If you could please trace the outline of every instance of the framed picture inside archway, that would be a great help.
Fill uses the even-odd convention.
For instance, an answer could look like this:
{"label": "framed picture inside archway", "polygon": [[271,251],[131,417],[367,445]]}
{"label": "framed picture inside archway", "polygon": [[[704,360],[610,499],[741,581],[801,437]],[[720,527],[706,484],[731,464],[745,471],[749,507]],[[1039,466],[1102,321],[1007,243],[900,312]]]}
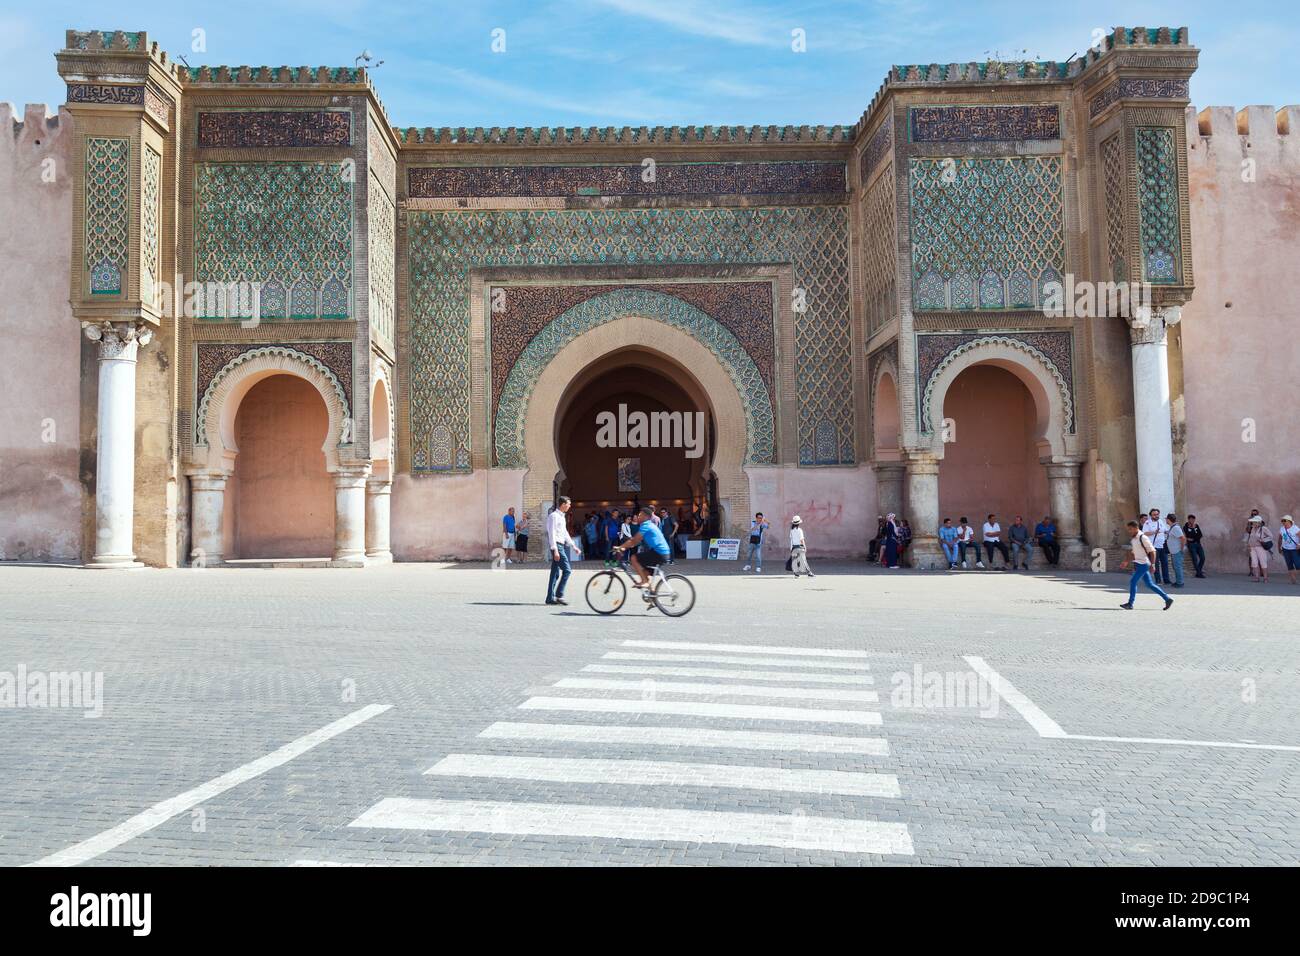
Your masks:
{"label": "framed picture inside archway", "polygon": [[641,458],[619,458],[617,471],[618,479],[618,491],[623,492],[641,492]]}

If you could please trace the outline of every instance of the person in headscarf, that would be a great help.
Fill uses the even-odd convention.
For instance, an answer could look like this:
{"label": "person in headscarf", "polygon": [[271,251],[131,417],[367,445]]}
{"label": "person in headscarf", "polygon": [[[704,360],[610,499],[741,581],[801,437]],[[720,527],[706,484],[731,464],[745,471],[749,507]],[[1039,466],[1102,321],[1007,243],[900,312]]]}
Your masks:
{"label": "person in headscarf", "polygon": [[884,545],[885,563],[887,567],[896,570],[899,566],[900,535],[895,513],[889,513],[886,517],[884,533]]}

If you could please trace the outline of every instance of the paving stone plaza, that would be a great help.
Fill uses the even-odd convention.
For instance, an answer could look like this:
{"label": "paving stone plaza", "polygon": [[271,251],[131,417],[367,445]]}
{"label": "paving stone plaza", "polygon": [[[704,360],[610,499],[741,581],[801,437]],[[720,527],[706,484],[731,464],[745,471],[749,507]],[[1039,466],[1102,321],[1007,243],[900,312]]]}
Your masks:
{"label": "paving stone plaza", "polygon": [[[824,564],[814,580],[739,574],[722,562],[687,562],[699,596],[693,613],[678,620],[630,606],[607,618],[590,612],[581,594],[593,564],[576,569],[565,607],[545,607],[543,566],[398,564],[359,575],[325,569],[140,570],[122,577],[56,567],[1,568],[0,694],[0,864],[175,865],[685,864],[970,865],[1294,865],[1300,861],[1300,677],[1294,648],[1300,588],[1252,585],[1241,576],[1190,582],[1167,614],[1153,595],[1139,595],[1137,612],[1119,611],[1127,575],[890,572]],[[85,674],[80,694],[58,675]]]}

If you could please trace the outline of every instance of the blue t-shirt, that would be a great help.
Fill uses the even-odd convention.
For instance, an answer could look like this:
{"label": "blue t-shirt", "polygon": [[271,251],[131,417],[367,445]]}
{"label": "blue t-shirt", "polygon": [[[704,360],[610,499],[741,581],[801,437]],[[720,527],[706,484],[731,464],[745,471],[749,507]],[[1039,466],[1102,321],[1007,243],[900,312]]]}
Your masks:
{"label": "blue t-shirt", "polygon": [[503,517],[503,526],[506,533],[510,534],[514,534],[516,529],[516,521],[514,516],[508,514]]}
{"label": "blue t-shirt", "polygon": [[1056,529],[1055,525],[1039,522],[1035,528],[1035,536],[1044,541],[1053,542],[1055,537]]}
{"label": "blue t-shirt", "polygon": [[953,543],[957,540],[958,534],[958,529],[950,526],[941,526],[938,533],[940,540],[945,543]]}
{"label": "blue t-shirt", "polygon": [[663,533],[653,520],[647,520],[638,526],[638,530],[642,537],[643,546],[663,556],[668,556],[671,552]]}

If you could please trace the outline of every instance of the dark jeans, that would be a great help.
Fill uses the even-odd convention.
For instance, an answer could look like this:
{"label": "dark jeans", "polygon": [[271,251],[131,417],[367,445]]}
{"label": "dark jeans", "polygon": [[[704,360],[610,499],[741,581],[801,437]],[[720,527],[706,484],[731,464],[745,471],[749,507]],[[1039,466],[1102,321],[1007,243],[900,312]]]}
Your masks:
{"label": "dark jeans", "polygon": [[1202,544],[1199,540],[1194,542],[1188,542],[1187,549],[1191,556],[1195,573],[1199,576],[1203,573],[1203,569],[1205,564],[1205,552]]}
{"label": "dark jeans", "polygon": [[1060,551],[1060,546],[1055,540],[1050,541],[1040,540],[1039,545],[1049,563],[1055,565],[1059,563]]}
{"label": "dark jeans", "polygon": [[1004,565],[1010,566],[1011,561],[1008,549],[1006,543],[1002,541],[989,541],[985,540],[984,545],[987,557],[986,562],[992,568],[994,550],[997,549],[1001,554],[1004,560]]}
{"label": "dark jeans", "polygon": [[875,562],[879,559],[880,541],[878,538],[874,538],[869,541],[868,562]]}
{"label": "dark jeans", "polygon": [[567,547],[561,547],[558,552],[560,556],[558,560],[553,555],[557,552],[552,552],[552,557],[547,596],[548,603],[564,597],[564,592],[571,573],[570,559]]}
{"label": "dark jeans", "polygon": [[974,554],[974,560],[978,563],[980,556],[980,546],[978,542],[958,543],[960,559],[962,563],[966,563],[966,557],[967,549],[973,550]]}
{"label": "dark jeans", "polygon": [[1171,583],[1169,567],[1169,554],[1168,549],[1164,547],[1156,548],[1157,556],[1157,562],[1153,576],[1157,584],[1167,584]]}

